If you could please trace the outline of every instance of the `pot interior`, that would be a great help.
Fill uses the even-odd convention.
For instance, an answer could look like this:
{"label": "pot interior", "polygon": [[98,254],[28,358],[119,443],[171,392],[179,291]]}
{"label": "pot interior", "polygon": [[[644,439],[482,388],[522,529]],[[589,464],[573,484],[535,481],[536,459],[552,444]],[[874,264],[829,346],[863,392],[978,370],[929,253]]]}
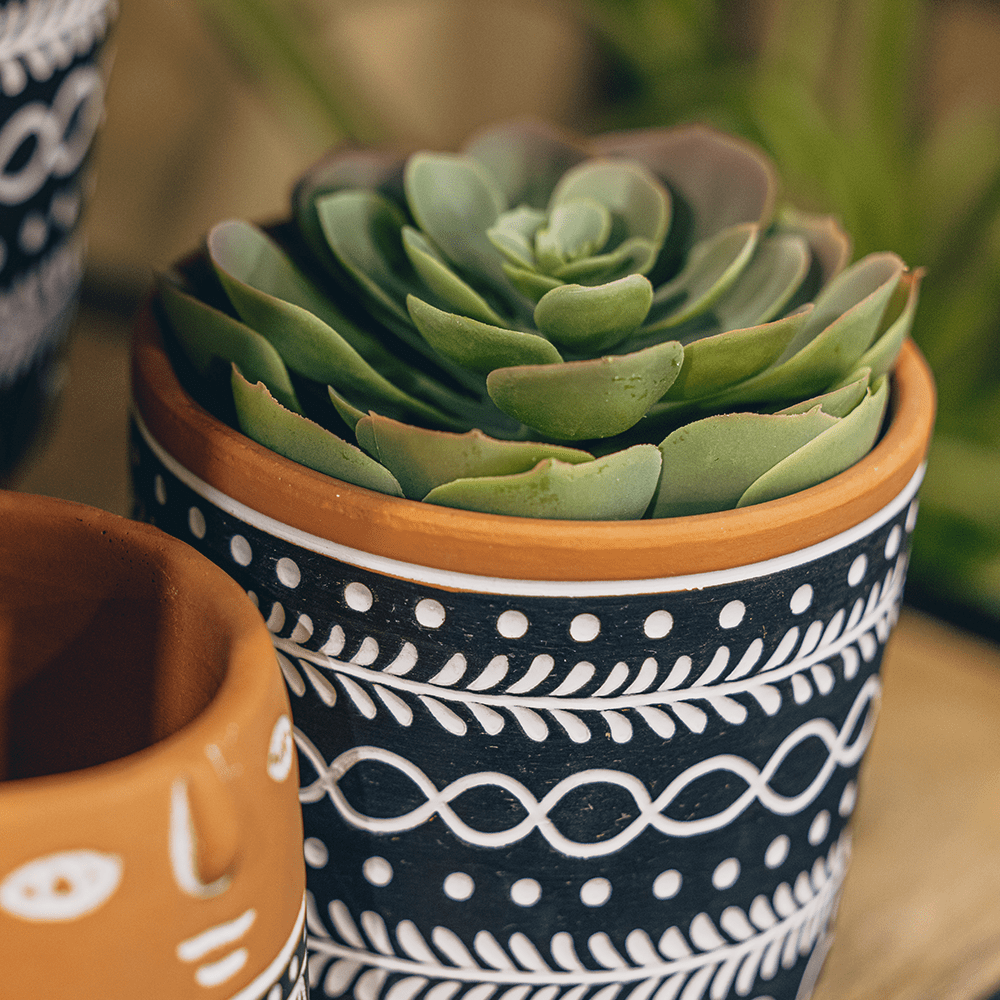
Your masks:
{"label": "pot interior", "polygon": [[20,511],[3,498],[0,503],[6,526],[0,544],[0,781],[59,774],[110,762],[145,749],[177,732],[206,709],[225,677],[228,655],[225,623],[214,607],[210,584],[191,576],[187,552],[179,560],[172,541],[161,539],[158,532],[94,511],[68,504],[70,517],[60,505],[46,517],[40,511]]}

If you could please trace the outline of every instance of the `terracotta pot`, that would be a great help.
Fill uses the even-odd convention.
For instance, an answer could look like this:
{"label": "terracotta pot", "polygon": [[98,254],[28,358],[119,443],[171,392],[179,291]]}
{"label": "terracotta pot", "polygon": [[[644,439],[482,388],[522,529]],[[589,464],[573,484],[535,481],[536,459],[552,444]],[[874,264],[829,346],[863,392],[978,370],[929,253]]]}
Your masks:
{"label": "terracotta pot", "polygon": [[171,367],[152,311],[137,324],[134,355],[135,495],[139,514],[199,547],[251,593],[268,621],[290,691],[301,765],[313,994],[394,1000],[507,997],[697,998],[809,996],[824,955],[848,856],[859,766],[880,702],[879,662],[899,607],[934,406],[933,382],[915,346],[906,344],[894,375],[891,423],[875,450],[843,475],[794,496],[733,512],[657,521],[602,523],[541,521],[476,514],[377,495],[309,471],[269,452],[210,416],[182,390]]}
{"label": "terracotta pot", "polygon": [[158,530],[77,504],[13,493],[0,493],[0,801],[0,994],[13,997],[178,1000],[182,998],[304,999],[304,866],[288,703],[266,629],[238,586],[202,556]]}
{"label": "terracotta pot", "polygon": [[87,170],[94,138],[103,116],[105,74],[99,60],[109,25],[117,12],[117,0],[32,0],[31,4],[0,1],[4,45],[0,55],[0,330],[0,477],[6,477],[26,452],[55,401],[62,382],[63,346],[76,305],[83,271],[83,246],[77,230],[87,192]]}

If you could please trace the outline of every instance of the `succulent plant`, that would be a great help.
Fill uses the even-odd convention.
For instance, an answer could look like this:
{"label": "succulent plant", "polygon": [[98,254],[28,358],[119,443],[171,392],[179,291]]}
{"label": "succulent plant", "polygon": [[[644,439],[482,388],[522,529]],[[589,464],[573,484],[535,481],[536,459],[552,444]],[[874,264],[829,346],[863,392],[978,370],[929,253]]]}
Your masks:
{"label": "succulent plant", "polygon": [[206,261],[160,278],[160,303],[196,378],[209,381],[224,360],[235,420],[243,432],[276,452],[337,478],[392,495],[484,512],[575,519],[634,519],[719,511],[788,495],[834,476],[863,457],[877,440],[887,405],[891,367],[913,321],[921,276],[893,253],[874,253],[850,265],[850,241],[833,219],[778,206],[778,174],[761,150],[704,126],[617,133],[585,142],[540,124],[519,122],[497,127],[473,139],[460,154],[421,152],[405,157],[371,149],[337,150],[313,168],[295,188],[292,221],[267,231],[242,221],[223,221],[208,234]]}

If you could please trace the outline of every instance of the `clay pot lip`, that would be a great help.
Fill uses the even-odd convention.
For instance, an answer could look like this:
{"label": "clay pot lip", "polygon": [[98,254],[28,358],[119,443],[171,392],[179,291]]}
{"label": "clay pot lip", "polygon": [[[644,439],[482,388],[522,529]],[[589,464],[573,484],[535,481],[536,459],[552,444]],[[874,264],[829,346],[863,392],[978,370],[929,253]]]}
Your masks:
{"label": "clay pot lip", "polygon": [[333,543],[394,560],[457,573],[525,580],[556,581],[629,580],[684,576],[761,562],[815,545],[857,525],[885,507],[919,473],[929,445],[936,408],[935,383],[925,360],[912,340],[905,342],[892,376],[890,422],[880,441],[864,459],[834,478],[791,496],[738,510],[668,519],[612,522],[543,520],[463,511],[388,496],[336,480],[277,455],[209,414],[182,388],[165,351],[162,333],[150,300],[138,314],[133,333],[132,385],[134,409],[153,439],[186,470],[232,500],[282,524]]}
{"label": "clay pot lip", "polygon": [[116,759],[88,767],[53,774],[0,781],[0,801],[12,808],[15,803],[43,795],[48,802],[55,793],[68,808],[77,796],[92,798],[105,793],[118,796],[124,783],[146,787],[153,791],[158,787],[153,776],[162,772],[164,781],[172,779],[183,767],[183,761],[204,759],[204,747],[225,730],[229,722],[251,719],[268,696],[271,677],[259,668],[260,662],[270,663],[274,655],[269,633],[253,604],[234,580],[193,548],[153,526],[73,501],[0,490],[0,517],[8,530],[12,524],[21,523],[26,531],[43,529],[52,536],[87,540],[87,544],[99,544],[101,537],[128,550],[130,566],[143,561],[160,574],[186,603],[193,593],[210,596],[219,619],[228,627],[229,653],[226,673],[214,695],[196,716],[172,733],[139,750]]}

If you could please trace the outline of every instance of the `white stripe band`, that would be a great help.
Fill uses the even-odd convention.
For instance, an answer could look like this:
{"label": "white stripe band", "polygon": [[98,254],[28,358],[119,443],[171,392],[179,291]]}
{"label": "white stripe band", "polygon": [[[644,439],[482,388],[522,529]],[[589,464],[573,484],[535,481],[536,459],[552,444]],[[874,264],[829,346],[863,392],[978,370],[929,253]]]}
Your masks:
{"label": "white stripe band", "polygon": [[889,521],[907,505],[916,494],[924,475],[926,463],[922,463],[901,492],[884,508],[853,527],[816,544],[772,559],[716,571],[649,579],[568,581],[522,580],[463,573],[423,566],[368,553],[302,531],[262,514],[222,493],[182,466],[155,441],[139,415],[135,413],[134,418],[142,436],[160,462],[175,476],[196,493],[223,511],[264,532],[303,548],[357,567],[414,582],[452,589],[501,595],[561,597],[623,596],[700,589],[743,581],[798,566],[835,552],[867,536]]}

